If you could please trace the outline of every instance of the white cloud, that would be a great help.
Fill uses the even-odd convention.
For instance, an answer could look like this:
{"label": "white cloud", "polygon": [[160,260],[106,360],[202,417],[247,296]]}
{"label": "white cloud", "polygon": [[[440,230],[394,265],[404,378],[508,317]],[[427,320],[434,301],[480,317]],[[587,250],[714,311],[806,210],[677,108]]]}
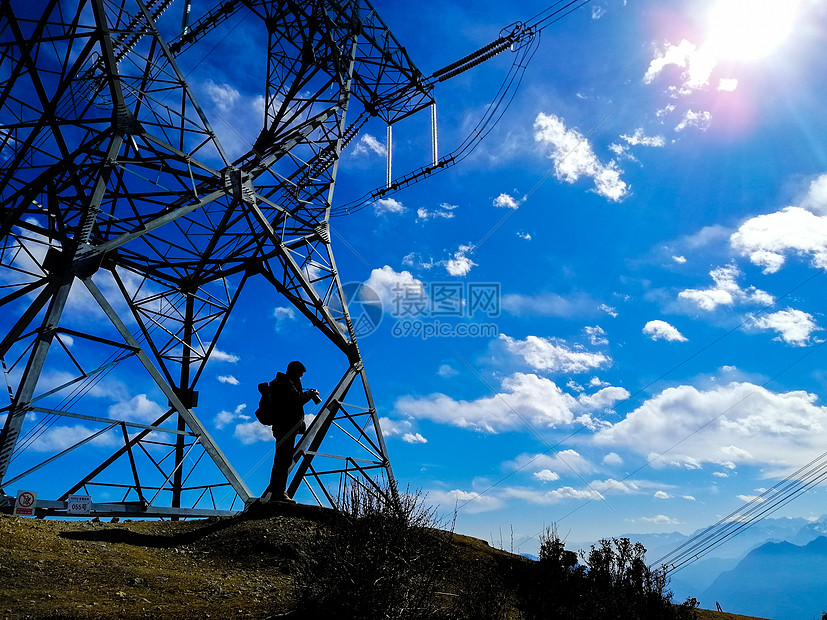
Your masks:
{"label": "white cloud", "polygon": [[760,496],[754,495],[737,495],[736,497],[740,500],[747,503],[763,503],[767,501],[766,498]]}
{"label": "white cloud", "polygon": [[740,465],[762,465],[778,470],[796,467],[822,453],[827,439],[827,408],[816,405],[817,396],[800,390],[776,394],[760,386],[745,382],[733,382],[705,391],[689,386],[669,388],[651,398],[621,421],[596,433],[593,440],[600,446],[624,446],[650,459],[655,467],[674,466],[696,469],[710,463],[730,469]]}
{"label": "white cloud", "polygon": [[234,431],[234,437],[240,441],[243,445],[250,445],[259,442],[275,442],[271,428],[260,423],[256,420],[253,421],[237,424]]}
{"label": "white cloud", "polygon": [[718,91],[732,92],[736,90],[739,82],[737,78],[721,78],[719,81]]}
{"label": "white cloud", "polygon": [[454,211],[457,207],[457,205],[452,205],[444,203],[439,206],[439,209],[431,210],[421,207],[417,209],[417,221],[426,221],[432,219],[451,219],[455,216]]}
{"label": "white cloud", "polygon": [[685,264],[688,260],[683,256],[672,256],[672,258],[676,263],[681,264]]}
{"label": "white cloud", "polygon": [[688,94],[709,84],[709,77],[718,62],[711,53],[703,47],[699,48],[684,38],[678,45],[666,43],[662,49],[656,50],[655,57],[651,60],[643,81],[648,84],[653,82],[667,66],[674,66],[684,69],[681,73],[681,86],[675,90],[680,94]]}
{"label": "white cloud", "polygon": [[531,234],[524,232],[520,231],[516,233],[519,238],[526,240],[531,240],[532,238]]}
{"label": "white cloud", "polygon": [[216,377],[219,382],[231,385],[238,385],[239,383],[238,379],[231,375],[220,375]]}
{"label": "white cloud", "polygon": [[[38,434],[35,440],[27,446],[27,449],[38,452],[58,452],[66,449],[89,437],[101,429],[90,429],[80,425],[74,426],[53,426]],[[93,445],[99,447],[113,447],[119,444],[123,445],[123,439],[116,427],[117,436],[110,431],[101,435],[90,441],[88,445]]]}
{"label": "white cloud", "polygon": [[231,424],[238,422],[238,421],[247,422],[251,420],[251,416],[247,415],[243,413],[246,408],[246,404],[240,404],[232,412],[224,410],[220,411],[215,417],[214,420],[215,428],[222,429]]}
{"label": "white cloud", "polygon": [[446,378],[450,378],[459,374],[459,371],[458,371],[448,364],[444,364],[439,367],[437,372],[440,377]]}
{"label": "white cloud", "polygon": [[551,380],[532,374],[516,373],[503,379],[499,393],[474,400],[457,400],[447,394],[437,393],[422,397],[406,396],[397,399],[394,410],[402,416],[420,419],[428,419],[435,422],[472,430],[492,433],[525,429],[527,425],[540,428],[554,428],[569,425],[575,422],[575,414],[583,416],[593,411],[611,404],[628,396],[627,392],[620,388],[608,388],[590,396],[582,395],[578,399],[564,392]]}
{"label": "white cloud", "polygon": [[273,316],[276,320],[280,322],[286,320],[291,320],[296,318],[296,312],[294,308],[290,307],[276,307],[273,312]]}
{"label": "white cloud", "polygon": [[663,147],[665,144],[665,138],[662,136],[646,136],[642,128],[638,128],[632,135],[621,134],[621,138],[625,140],[629,144],[634,146],[638,145],[654,147]]}
{"label": "white cloud", "polygon": [[827,215],[827,174],[822,174],[811,181],[806,194],[800,201],[800,206],[817,214],[823,215]]}
{"label": "white cloud", "polygon": [[149,423],[154,422],[168,409],[149,399],[146,394],[138,394],[129,400],[116,403],[112,405],[108,408],[109,417],[113,419]]}
{"label": "white cloud", "polygon": [[572,449],[567,449],[551,454],[537,454],[525,453],[518,455],[513,461],[505,462],[504,467],[508,470],[527,470],[537,472],[546,469],[555,472],[573,473],[579,475],[593,472],[598,469],[577,451]]}
{"label": "white cloud", "polygon": [[489,494],[481,494],[477,492],[455,489],[450,491],[434,490],[428,491],[427,496],[427,501],[432,504],[443,506],[447,509],[454,509],[454,507],[461,507],[463,512],[472,513],[478,513],[491,511],[499,509],[503,506],[503,502],[498,498]]}
{"label": "white cloud", "polygon": [[722,305],[732,306],[737,303],[752,303],[765,306],[774,303],[774,298],[769,294],[752,286],[743,290],[736,280],[743,273],[735,266],[731,264],[711,270],[709,274],[713,280],[714,286],[708,289],[689,289],[682,291],[678,294],[679,299],[689,300],[703,310],[711,311]]}
{"label": "white cloud", "polygon": [[[210,354],[209,361],[212,362],[217,362],[236,363],[240,360],[239,356],[222,351],[217,348],[213,348]],[[205,343],[203,350],[198,353],[202,355],[206,353],[211,343]]]}
{"label": "white cloud", "polygon": [[210,101],[220,113],[225,113],[230,112],[237,104],[241,97],[240,93],[233,87],[228,84],[218,84],[209,79],[205,84],[205,89]]}
{"label": "white cloud", "polygon": [[599,326],[585,326],[584,330],[588,338],[591,345],[596,346],[604,346],[609,344],[605,330]]}
{"label": "white cloud", "polygon": [[532,368],[549,372],[572,373],[580,373],[609,364],[612,359],[601,353],[571,350],[564,342],[530,335],[524,340],[517,340],[501,333],[493,345],[499,345],[509,354],[519,357]]}
{"label": "white cloud", "polygon": [[386,145],[370,134],[363,134],[359,141],[354,148],[353,155],[367,155],[372,153],[381,156],[386,156],[387,152]]}
{"label": "white cloud", "polygon": [[503,208],[517,209],[520,205],[519,201],[518,201],[507,193],[502,193],[493,200],[493,206]]}
{"label": "white cloud", "polygon": [[503,495],[514,498],[523,500],[533,504],[544,505],[556,504],[569,499],[580,500],[587,500],[602,499],[603,497],[599,492],[587,489],[576,489],[570,486],[566,486],[554,490],[544,491],[515,487],[511,487],[504,490]]}
{"label": "white cloud", "polygon": [[753,321],[753,325],[761,329],[776,330],[779,334],[777,339],[796,346],[803,346],[807,345],[813,332],[820,329],[815,323],[811,315],[802,311],[788,308],[788,309],[759,317]]}
{"label": "white cloud", "polygon": [[596,301],[584,294],[575,293],[568,296],[562,296],[556,293],[543,292],[533,295],[507,294],[502,297],[502,309],[512,314],[518,316],[582,317],[596,314],[597,310],[604,309]]}
{"label": "white cloud", "polygon": [[381,299],[386,312],[394,312],[403,300],[414,300],[427,304],[428,297],[425,285],[408,271],[397,272],[391,267],[386,265],[379,269],[373,269],[365,285],[374,291]]}
{"label": "white cloud", "polygon": [[412,427],[412,423],[407,420],[393,420],[387,417],[383,417],[378,421],[383,434],[386,437],[402,436],[406,434],[410,434]]}
{"label": "white cloud", "polygon": [[653,497],[656,499],[669,499],[670,495],[664,491],[656,491]]}
{"label": "white cloud", "polygon": [[445,261],[444,265],[449,275],[454,276],[466,276],[476,264],[467,256],[475,249],[473,245],[460,245],[452,258]]}
{"label": "white cloud", "polygon": [[390,213],[395,214],[401,213],[405,211],[405,208],[402,203],[392,198],[382,198],[373,203],[375,216],[382,215]]}
{"label": "white cloud", "polygon": [[[783,266],[787,253],[803,255],[810,255],[813,266],[817,268],[827,268],[827,217],[819,216],[801,207],[789,206],[780,211],[752,218],[743,223],[736,232],[731,235],[730,242],[733,249],[748,257],[753,264],[763,267],[765,273],[775,273]],[[817,204],[816,193],[820,188],[815,188],[809,197],[809,205]]]}
{"label": "white cloud", "polygon": [[427,439],[419,433],[405,433],[402,437],[403,441],[410,444],[422,444],[427,443]]}
{"label": "white cloud", "polygon": [[628,194],[628,186],[620,177],[622,172],[613,159],[604,164],[599,160],[585,136],[575,129],[568,130],[558,116],[539,113],[535,120],[534,127],[534,140],[552,148],[549,158],[553,160],[556,178],[569,183],[575,183],[582,175],[592,179],[595,185],[594,192],[614,202],[622,200]]}
{"label": "white cloud", "polygon": [[543,482],[550,482],[554,481],[559,480],[560,476],[556,473],[548,469],[543,469],[532,474],[534,478]]}
{"label": "white cloud", "polygon": [[653,340],[662,340],[682,342],[688,341],[673,325],[661,320],[651,320],[644,325],[643,329],[643,333],[649,336]]}
{"label": "white cloud", "polygon": [[702,131],[706,131],[709,127],[711,119],[711,113],[707,111],[694,111],[690,109],[684,115],[681,120],[675,128],[675,132],[680,132],[689,127],[694,127],[699,129]]}
{"label": "white cloud", "polygon": [[680,525],[681,523],[679,520],[665,515],[657,515],[653,517],[643,517],[642,520],[651,523],[658,525]]}
{"label": "white cloud", "polygon": [[599,309],[615,319],[618,315],[616,308],[609,306],[606,304],[600,304]]}
{"label": "white cloud", "polygon": [[621,456],[614,452],[609,452],[603,459],[603,464],[610,466],[618,466],[623,464],[623,460]]}

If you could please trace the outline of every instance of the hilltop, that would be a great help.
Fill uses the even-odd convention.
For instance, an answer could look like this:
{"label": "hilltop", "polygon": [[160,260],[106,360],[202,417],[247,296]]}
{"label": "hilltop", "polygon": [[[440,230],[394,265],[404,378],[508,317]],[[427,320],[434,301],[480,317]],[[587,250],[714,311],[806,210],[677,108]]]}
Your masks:
{"label": "hilltop", "polygon": [[[129,619],[236,618],[269,618],[287,615],[294,607],[293,576],[314,548],[313,542],[338,516],[334,511],[315,507],[283,504],[252,514],[192,521],[128,521],[116,523],[30,519],[0,515],[0,555],[3,559],[0,617],[7,620],[27,618]],[[459,597],[470,593],[468,578],[479,582],[495,572],[518,574],[531,560],[493,548],[482,540],[435,529],[436,546],[449,549],[453,564],[449,580],[459,587],[438,593],[446,598]],[[745,617],[700,611],[697,616],[703,620],[740,620]],[[505,606],[503,617],[519,617]],[[477,583],[477,599],[485,584]]]}

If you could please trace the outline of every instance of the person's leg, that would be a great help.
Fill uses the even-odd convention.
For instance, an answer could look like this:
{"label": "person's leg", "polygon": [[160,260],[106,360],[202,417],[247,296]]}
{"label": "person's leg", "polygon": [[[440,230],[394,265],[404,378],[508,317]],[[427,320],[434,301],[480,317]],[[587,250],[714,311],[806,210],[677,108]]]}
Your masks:
{"label": "person's leg", "polygon": [[265,492],[271,493],[269,500],[280,500],[284,498],[286,491],[288,472],[292,459],[294,447],[294,439],[288,436],[283,443],[277,447],[274,459],[273,467],[271,473],[270,483]]}

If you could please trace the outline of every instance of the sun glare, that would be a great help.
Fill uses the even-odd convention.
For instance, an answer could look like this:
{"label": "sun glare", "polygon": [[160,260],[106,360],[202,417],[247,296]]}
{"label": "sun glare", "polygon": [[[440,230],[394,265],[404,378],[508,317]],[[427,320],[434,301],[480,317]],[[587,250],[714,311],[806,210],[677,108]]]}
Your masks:
{"label": "sun glare", "polygon": [[772,54],[782,45],[792,32],[798,6],[798,0],[718,0],[708,14],[709,26],[707,44],[717,57],[738,60],[750,60],[763,58]]}

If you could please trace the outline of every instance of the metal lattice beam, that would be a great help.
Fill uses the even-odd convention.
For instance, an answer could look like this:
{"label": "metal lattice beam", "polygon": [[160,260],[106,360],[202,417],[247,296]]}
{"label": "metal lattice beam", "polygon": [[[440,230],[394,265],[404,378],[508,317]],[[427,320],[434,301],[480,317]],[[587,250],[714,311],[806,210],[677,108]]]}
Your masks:
{"label": "metal lattice beam", "polygon": [[[66,453],[79,450],[108,433],[118,434],[123,445],[84,475],[66,480],[67,493],[45,505],[55,514],[68,493],[101,485],[122,493],[122,501],[102,506],[101,513],[186,515],[227,509],[215,502],[215,489],[231,490],[236,508],[254,498],[196,414],[197,382],[245,285],[253,276],[270,284],[343,352],[344,375],[297,448],[291,491],[306,483],[315,496],[329,502],[345,477],[392,478],[390,463],[331,248],[328,226],[340,152],[371,116],[392,123],[432,104],[430,87],[366,0],[289,1],[229,0],[210,8],[181,36],[170,23],[170,0],[83,0],[70,9],[57,0],[41,3],[0,0],[0,294],[0,310],[6,318],[0,352],[12,402],[0,411],[6,418],[0,438],[0,486],[54,466]],[[246,155],[231,161],[178,62],[190,52],[206,46],[240,16],[252,16],[267,37],[263,127]],[[96,414],[87,393],[109,372],[142,373],[168,398],[169,409],[152,424]],[[45,424],[79,419],[102,428],[69,449],[48,455],[42,462],[17,472],[15,460]],[[207,483],[189,483],[194,467],[209,463],[214,477]],[[324,449],[332,432],[350,441],[347,448]],[[95,320],[78,315],[74,300],[80,296]]]}

